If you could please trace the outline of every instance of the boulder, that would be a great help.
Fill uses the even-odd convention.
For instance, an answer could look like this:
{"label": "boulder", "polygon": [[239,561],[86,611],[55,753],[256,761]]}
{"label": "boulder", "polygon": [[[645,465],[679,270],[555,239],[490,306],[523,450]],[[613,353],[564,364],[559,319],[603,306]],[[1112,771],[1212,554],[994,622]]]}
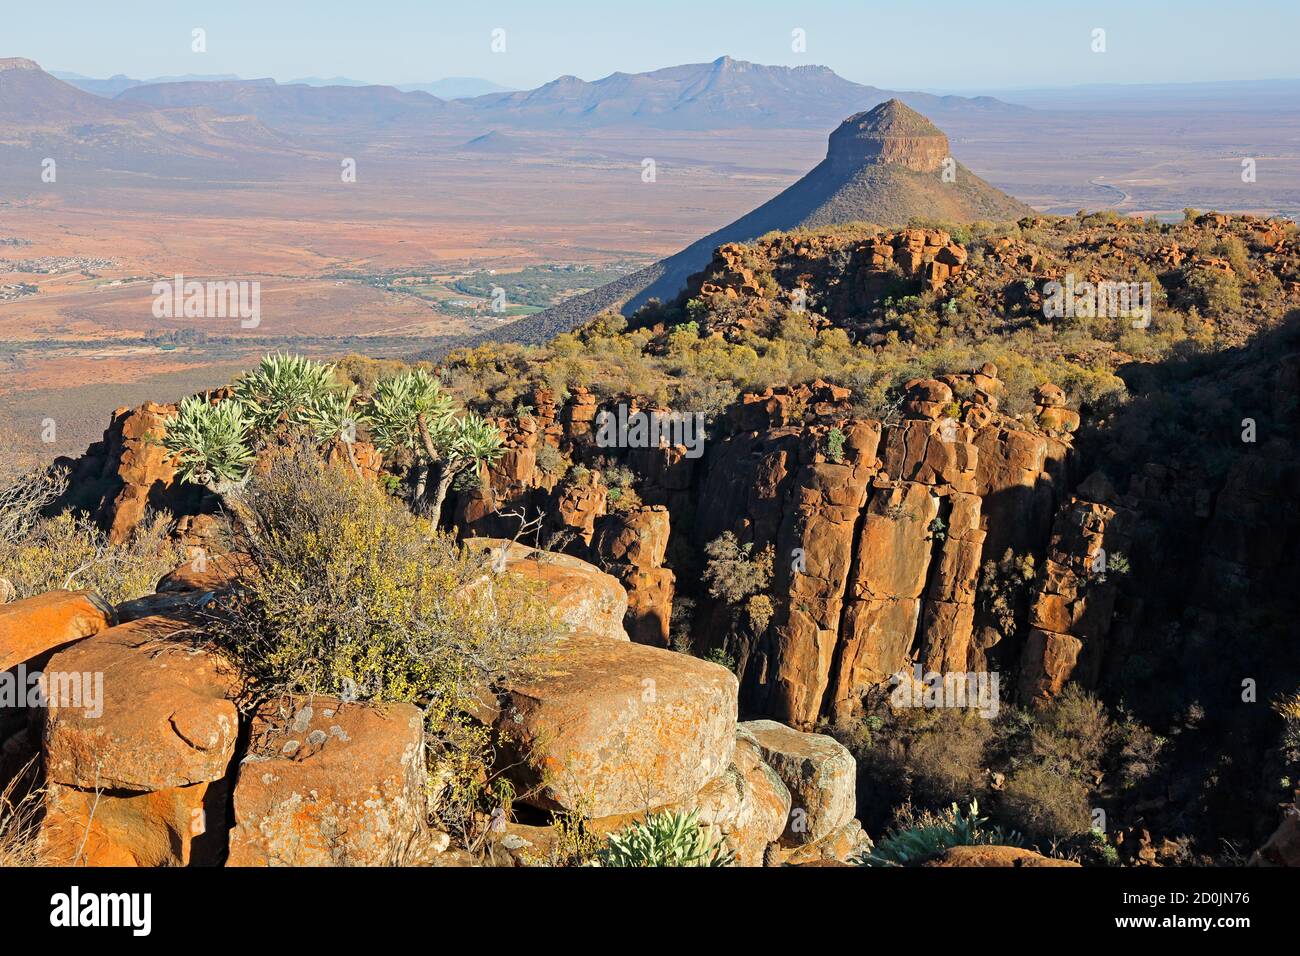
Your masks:
{"label": "boulder", "polygon": [[568,555],[544,551],[498,538],[472,538],[465,541],[466,547],[485,556],[496,573],[508,573],[536,585],[543,593],[554,617],[571,632],[581,630],[615,640],[625,641],[629,639],[623,625],[628,603],[627,593],[617,579],[586,562]]}
{"label": "boulder", "polygon": [[741,726],[736,730],[736,744],[732,762],[723,775],[706,785],[701,792],[682,808],[698,810],[700,822],[715,829],[734,853],[736,865],[750,867],[763,866],[767,860],[769,847],[779,840],[789,821],[792,804],[791,793],[780,777],[762,758],[762,752],[757,740]]}
{"label": "boulder", "polygon": [[790,848],[781,847],[777,856],[782,866],[825,866],[854,865],[856,859],[870,852],[871,842],[858,819],[852,819],[846,824],[816,842]]}
{"label": "boulder", "polygon": [[216,862],[224,845],[226,780],[237,738],[236,681],[223,661],[187,638],[193,627],[185,621],[153,616],[110,628],[52,656],[42,679],[48,698],[43,744],[47,789],[41,841],[48,858],[65,864],[158,866]]}
{"label": "boulder", "polygon": [[410,703],[357,704],[326,697],[277,699],[259,708],[252,721],[248,755],[241,761],[233,798],[235,824],[230,833],[229,866],[381,866],[402,863],[412,849],[430,841],[425,839],[425,775],[422,713]]}
{"label": "boulder", "polygon": [[645,568],[659,567],[663,564],[670,533],[670,514],[665,506],[650,506],[628,513],[607,516],[602,522],[593,541],[593,549],[606,560]]}
{"label": "boulder", "polygon": [[771,720],[743,722],[740,727],[754,738],[765,762],[776,772],[791,793],[792,807],[790,818],[782,835],[782,844],[792,846],[816,843],[849,823],[853,818],[856,805],[856,762],[848,749],[829,736],[802,732]]}
{"label": "boulder", "polygon": [[577,810],[592,818],[639,812],[688,799],[728,768],[734,752],[738,681],[727,668],[681,654],[580,631],[560,638],[536,674],[507,686],[497,724],[506,772],[516,781],[521,801],[548,809]]}
{"label": "boulder", "polygon": [[65,591],[59,590],[0,605],[0,671],[7,670],[52,650],[91,636],[115,624],[114,610],[94,593],[87,591]]}
{"label": "boulder", "polygon": [[927,867],[1080,867],[1077,862],[1046,857],[1027,849],[1010,846],[992,845],[958,846],[947,849],[939,856],[921,865]]}
{"label": "boulder", "polygon": [[246,554],[234,553],[226,555],[198,555],[160,579],[156,587],[156,592],[165,593],[200,591],[214,591],[224,589],[251,573],[254,569],[251,561]]}
{"label": "boulder", "polygon": [[42,853],[52,864],[73,866],[146,867],[209,865],[219,864],[225,845],[225,822],[228,793],[226,780],[151,791],[98,791],[48,782],[45,789],[45,814],[39,838]]}
{"label": "boulder", "polygon": [[1266,843],[1253,853],[1249,861],[1249,866],[1272,867],[1280,866],[1291,867],[1300,867],[1300,797],[1297,802],[1286,808],[1282,822]]}
{"label": "boulder", "polygon": [[[44,738],[46,776],[53,782],[89,789],[154,791],[213,781],[224,777],[234,751],[239,719],[232,699],[237,691],[236,678],[222,659],[184,638],[194,631],[189,622],[153,616],[110,628],[50,658],[43,680],[49,698]],[[83,690],[81,701],[66,692],[77,677],[102,674],[102,692],[95,701]]]}

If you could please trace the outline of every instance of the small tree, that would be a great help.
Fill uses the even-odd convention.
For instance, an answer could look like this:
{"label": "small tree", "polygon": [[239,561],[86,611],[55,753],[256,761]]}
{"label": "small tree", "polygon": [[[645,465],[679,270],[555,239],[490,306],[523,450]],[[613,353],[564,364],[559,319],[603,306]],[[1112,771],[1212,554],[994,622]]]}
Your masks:
{"label": "small tree", "polygon": [[364,411],[364,416],[376,446],[386,453],[400,449],[408,450],[416,459],[412,501],[416,507],[424,506],[427,498],[430,512],[435,517],[440,514],[448,492],[456,478],[469,470],[497,460],[502,453],[503,437],[495,425],[472,412],[457,416],[455,402],[443,392],[437,379],[421,368],[380,381]]}
{"label": "small tree", "polygon": [[353,447],[356,440],[356,428],[360,412],[356,406],[357,388],[354,384],[345,388],[331,391],[316,397],[303,412],[304,424],[318,443],[328,449],[342,446],[354,473],[359,469]]}

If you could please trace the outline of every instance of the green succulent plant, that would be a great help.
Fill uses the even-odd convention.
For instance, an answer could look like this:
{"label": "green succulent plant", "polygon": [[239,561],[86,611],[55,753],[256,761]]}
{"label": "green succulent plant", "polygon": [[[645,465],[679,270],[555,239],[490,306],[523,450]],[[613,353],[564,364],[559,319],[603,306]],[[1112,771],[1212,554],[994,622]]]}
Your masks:
{"label": "green succulent plant", "polygon": [[251,447],[252,425],[241,402],[234,400],[226,400],[214,404],[199,396],[192,396],[181,401],[177,414],[168,420],[165,434],[160,441],[177,465],[178,475],[182,480],[211,487],[215,490],[238,483],[245,477],[255,457]]}
{"label": "green succulent plant", "polygon": [[917,864],[955,846],[993,845],[1022,846],[1024,840],[1018,833],[997,827],[987,827],[988,819],[980,816],[978,802],[973,800],[964,813],[955,801],[947,810],[937,814],[925,813],[916,818],[912,825],[892,830],[867,853],[857,858],[856,862],[864,866],[904,866]]}
{"label": "green succulent plant", "polygon": [[330,399],[337,389],[333,366],[296,355],[278,353],[264,356],[256,369],[246,374],[235,386],[235,397],[242,403],[255,430],[265,433],[283,421],[292,424],[310,426],[313,409]]}
{"label": "green succulent plant", "polygon": [[420,368],[380,381],[362,413],[376,447],[386,453],[402,449],[411,453],[417,461],[412,500],[417,506],[426,507],[435,518],[440,514],[448,492],[456,478],[481,464],[496,462],[503,450],[503,436],[494,424],[474,413],[457,414],[456,402],[444,393],[437,378]]}
{"label": "green succulent plant", "polygon": [[645,819],[609,836],[605,847],[598,855],[599,865],[613,867],[719,867],[733,865],[735,854],[719,839],[713,840],[700,825],[697,812],[665,811],[649,814]]}

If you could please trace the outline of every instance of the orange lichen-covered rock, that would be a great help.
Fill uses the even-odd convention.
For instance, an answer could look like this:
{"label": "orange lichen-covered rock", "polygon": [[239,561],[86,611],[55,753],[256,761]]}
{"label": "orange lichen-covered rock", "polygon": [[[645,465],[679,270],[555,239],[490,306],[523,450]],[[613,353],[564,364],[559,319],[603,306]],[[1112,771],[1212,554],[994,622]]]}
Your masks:
{"label": "orange lichen-covered rock", "polygon": [[928,867],[1080,867],[1077,862],[1046,857],[1032,851],[1017,847],[996,845],[951,847],[939,856],[922,865]]}
{"label": "orange lichen-covered rock", "polygon": [[617,579],[586,562],[568,555],[540,550],[503,539],[489,538],[466,539],[466,547],[485,556],[490,573],[505,573],[540,587],[552,616],[569,631],[583,630],[619,641],[629,640],[623,624],[628,605],[627,593]]}
{"label": "orange lichen-covered rock", "polygon": [[59,590],[0,605],[0,671],[6,670],[54,649],[93,635],[113,625],[115,621],[113,609],[98,596],[88,591],[65,591]]}
{"label": "orange lichen-covered rock", "polygon": [[[46,668],[48,703],[44,742],[46,776],[53,782],[88,789],[153,791],[213,781],[224,777],[233,754],[238,730],[237,710],[232,700],[237,689],[235,676],[222,659],[184,638],[194,630],[189,622],[152,616],[113,627],[52,656]],[[71,685],[97,676],[103,678],[90,687]]]}
{"label": "orange lichen-covered rock", "polygon": [[331,697],[277,699],[261,707],[252,722],[248,755],[241,762],[233,800],[235,817],[227,866],[377,866],[398,864],[422,832],[425,823],[423,719],[418,707],[402,703],[374,704],[345,703]]}
{"label": "orange lichen-covered rock", "polygon": [[39,839],[43,856],[53,864],[77,866],[166,866],[215,865],[225,849],[226,780],[151,791],[97,791],[47,782],[45,794],[45,814]]}
{"label": "orange lichen-covered rock", "polygon": [[537,675],[507,686],[497,727],[502,731],[506,772],[516,779],[523,800],[545,808],[578,810],[594,818],[636,812],[681,801],[724,772],[731,761],[735,747],[737,680],[731,672],[716,664],[666,650],[579,632],[561,638]]}
{"label": "orange lichen-covered rock", "polygon": [[234,678],[223,661],[185,638],[192,626],[183,620],[150,617],[113,627],[52,656],[41,680],[49,698],[42,746],[47,785],[41,840],[48,858],[67,864],[110,865],[187,865],[194,862],[215,862],[224,844],[224,829],[226,781],[238,734]]}

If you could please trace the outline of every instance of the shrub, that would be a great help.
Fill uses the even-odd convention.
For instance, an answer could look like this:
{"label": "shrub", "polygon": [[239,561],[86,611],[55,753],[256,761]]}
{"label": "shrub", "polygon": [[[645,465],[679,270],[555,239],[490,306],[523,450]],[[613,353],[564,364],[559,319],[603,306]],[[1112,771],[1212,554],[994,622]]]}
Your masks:
{"label": "shrub", "polygon": [[160,513],[141,523],[122,543],[110,544],[106,534],[87,516],[66,512],[53,517],[39,519],[16,541],[0,541],[0,576],[10,581],[20,599],[56,589],[86,589],[96,592],[112,605],[153,593],[158,580],[187,560],[185,550],[178,544],[168,539],[170,519]]}
{"label": "shrub", "polygon": [[1017,556],[1009,548],[999,561],[987,560],[982,568],[977,588],[977,607],[982,617],[992,620],[1004,638],[1015,634],[1017,622],[1022,617],[1030,595],[1035,576],[1035,564],[1032,555]]}
{"label": "shrub", "polygon": [[240,534],[235,546],[248,553],[255,572],[236,598],[230,618],[224,622],[225,642],[243,669],[266,692],[358,694],[369,699],[416,702],[433,712],[448,713],[478,687],[520,671],[554,631],[538,598],[511,579],[485,577],[482,565],[421,519],[391,500],[380,488],[335,465],[325,464],[311,449],[295,446],[271,457],[266,472],[251,480],[245,498],[252,528]]}
{"label": "shrub", "polygon": [[598,856],[599,865],[610,867],[719,867],[732,865],[735,856],[720,839],[712,840],[698,822],[698,812],[664,811],[650,814],[643,820],[609,836],[605,847]]}
{"label": "shrub", "polygon": [[570,467],[570,463],[556,446],[544,442],[538,445],[536,453],[536,466],[542,473],[555,480],[562,479]]}
{"label": "shrub", "polygon": [[470,717],[501,682],[528,673],[558,632],[540,595],[526,581],[490,573],[487,559],[461,550],[450,537],[341,464],[327,464],[309,443],[300,443],[276,452],[250,481],[243,498],[247,521],[236,534],[235,548],[248,554],[253,570],[239,590],[213,614],[211,631],[248,680],[250,697],[260,699],[275,693],[324,694],[351,699],[411,702],[424,710],[430,763],[436,780],[434,809],[444,827],[464,834],[476,824],[479,809],[501,805],[507,793],[493,772],[490,730]]}
{"label": "shrub", "polygon": [[1186,277],[1186,287],[1191,303],[1205,313],[1213,316],[1238,310],[1241,306],[1241,291],[1240,282],[1235,275],[1211,269],[1198,269],[1190,269]]}
{"label": "shrub", "polygon": [[703,575],[711,595],[735,606],[768,587],[773,571],[774,554],[770,546],[756,556],[752,555],[753,543],[740,544],[729,530],[704,547],[708,561]]}
{"label": "shrub", "polygon": [[771,597],[765,594],[758,594],[749,598],[746,604],[747,615],[751,628],[755,634],[762,634],[766,629],[774,613],[774,606]]}
{"label": "shrub", "polygon": [[1030,764],[1012,772],[1006,779],[1001,797],[1001,805],[1006,817],[1020,827],[1038,843],[1048,842],[1078,835],[1089,830],[1091,826],[1088,788],[1081,780],[1044,764]]}
{"label": "shrub", "polygon": [[866,854],[856,861],[862,866],[904,866],[918,864],[956,846],[997,845],[1022,846],[1023,842],[1019,834],[996,827],[987,827],[987,818],[980,817],[978,802],[972,801],[964,813],[956,802],[946,810],[936,814],[928,811],[917,814],[906,805],[901,812],[896,826]]}
{"label": "shrub", "polygon": [[1076,768],[1085,773],[1094,772],[1099,765],[1111,732],[1111,723],[1102,703],[1076,684],[1069,684],[1060,695],[1038,713],[1030,735],[1030,749],[1033,757],[1057,768]]}
{"label": "shrub", "polygon": [[722,647],[716,647],[711,649],[705,654],[703,659],[716,664],[734,672],[736,667],[736,659]]}
{"label": "shrub", "polygon": [[15,467],[13,473],[0,474],[0,546],[16,543],[25,538],[40,519],[41,512],[65,492],[68,482],[68,475],[65,469],[53,468],[49,469],[35,468],[24,470]]}
{"label": "shrub", "polygon": [[826,455],[831,462],[840,463],[844,460],[844,449],[845,435],[839,427],[832,427],[826,435]]}

